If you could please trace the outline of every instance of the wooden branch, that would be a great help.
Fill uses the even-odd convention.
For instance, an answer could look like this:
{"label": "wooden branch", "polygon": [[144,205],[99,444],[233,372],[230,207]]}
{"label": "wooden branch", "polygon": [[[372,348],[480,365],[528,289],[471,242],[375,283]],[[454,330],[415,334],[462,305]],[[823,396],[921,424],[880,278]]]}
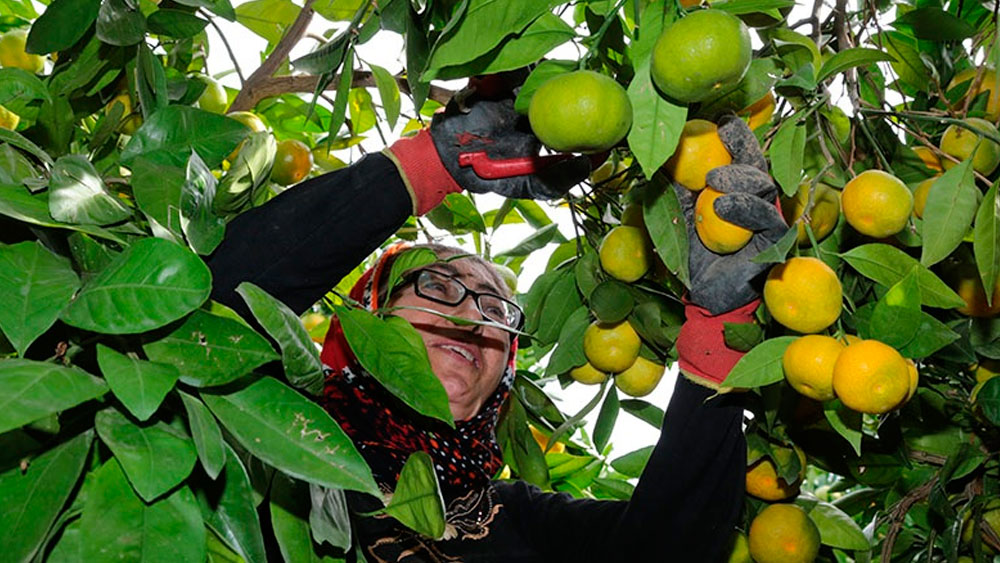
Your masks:
{"label": "wooden branch", "polygon": [[883,542],[881,553],[880,561],[890,561],[893,547],[900,531],[907,512],[914,504],[928,498],[934,486],[938,480],[937,475],[924,484],[909,492],[892,507],[889,512],[890,525]]}
{"label": "wooden branch", "polygon": [[[288,93],[313,93],[317,86],[319,77],[314,75],[292,75],[288,76],[271,77],[256,81],[251,77],[240,94],[243,98],[243,104],[239,109],[248,109],[254,107],[263,99]],[[354,71],[353,76],[352,87],[375,87],[376,83],[373,74],[368,71]],[[455,92],[437,86],[431,85],[428,98],[446,105]],[[410,90],[406,79],[402,77],[396,77],[397,85],[402,93],[409,94]],[[327,90],[335,90],[340,81],[336,77],[327,85]],[[231,110],[236,112],[238,97]]]}

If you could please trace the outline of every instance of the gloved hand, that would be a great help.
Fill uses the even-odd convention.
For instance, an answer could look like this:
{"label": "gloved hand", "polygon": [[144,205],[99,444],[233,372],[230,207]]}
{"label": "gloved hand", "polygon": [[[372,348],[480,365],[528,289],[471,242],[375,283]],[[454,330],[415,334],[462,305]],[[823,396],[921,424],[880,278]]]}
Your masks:
{"label": "gloved hand", "polygon": [[691,288],[686,309],[686,321],[676,342],[681,372],[697,383],[718,388],[743,353],[726,347],[723,332],[725,323],[750,323],[759,301],[759,294],[754,285],[755,280],[770,265],[753,263],[749,260],[782,237],[788,228],[776,205],[777,189],[767,172],[767,165],[756,139],[746,124],[740,118],[728,117],[720,120],[719,136],[732,156],[732,164],[712,169],[706,176],[707,185],[726,194],[715,201],[715,211],[721,218],[753,231],[753,236],[745,247],[732,254],[720,255],[705,248],[694,228],[694,205],[697,194],[675,184],[675,189],[686,216],[689,241],[689,264]]}
{"label": "gloved hand", "polygon": [[483,151],[492,159],[506,159],[536,156],[542,144],[531,132],[527,118],[514,111],[513,99],[485,100],[473,95],[461,100],[452,100],[443,112],[434,116],[430,128],[410,138],[402,139],[386,149],[387,156],[394,160],[414,198],[416,214],[422,214],[434,207],[448,194],[464,189],[477,193],[492,192],[512,198],[550,199],[563,195],[569,188],[583,180],[591,170],[588,157],[573,157],[548,166],[535,174],[494,179],[482,179],[469,167],[460,167],[458,160],[459,153]]}

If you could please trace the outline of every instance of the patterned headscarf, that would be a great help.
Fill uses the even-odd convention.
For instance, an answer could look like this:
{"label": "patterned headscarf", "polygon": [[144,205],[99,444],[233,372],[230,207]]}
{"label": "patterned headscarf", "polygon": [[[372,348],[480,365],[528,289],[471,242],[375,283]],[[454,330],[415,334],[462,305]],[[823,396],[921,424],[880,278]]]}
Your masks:
{"label": "patterned headscarf", "polygon": [[[515,372],[516,339],[512,344],[507,365],[498,385],[477,414],[468,420],[457,421],[454,429],[441,422],[419,414],[395,397],[362,367],[350,350],[339,323],[333,319],[325,340],[321,355],[326,375],[323,406],[348,434],[371,468],[376,481],[385,492],[393,490],[409,454],[419,451],[427,452],[432,458],[445,501],[461,496],[474,489],[484,487],[503,465],[501,451],[496,439],[495,431],[500,409],[510,392]],[[377,310],[379,281],[386,272],[387,258],[406,248],[398,245],[387,249],[373,268],[367,270],[351,290],[350,297],[371,311]]]}

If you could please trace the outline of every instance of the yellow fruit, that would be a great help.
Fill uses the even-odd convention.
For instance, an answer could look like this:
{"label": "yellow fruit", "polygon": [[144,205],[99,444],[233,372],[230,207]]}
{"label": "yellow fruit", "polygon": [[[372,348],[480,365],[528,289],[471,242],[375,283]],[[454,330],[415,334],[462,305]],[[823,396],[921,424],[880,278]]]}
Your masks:
{"label": "yellow fruit", "polygon": [[748,538],[750,555],[756,563],[808,563],[814,561],[818,555],[820,544],[820,532],[803,508],[793,504],[773,504],[763,509],[754,519],[751,524]]}
{"label": "yellow fruit", "polygon": [[613,159],[609,159],[591,173],[589,178],[590,182],[596,189],[604,191],[618,191],[622,190],[628,186],[626,171],[628,167],[622,160],[618,160],[616,164]]}
{"label": "yellow fruit", "polygon": [[44,67],[44,56],[35,54],[28,54],[25,50],[28,32],[23,29],[15,29],[0,35],[0,67],[9,68],[18,68],[33,74],[38,74],[42,72]]}
{"label": "yellow fruit", "polygon": [[977,382],[980,383],[987,381],[1000,373],[1000,361],[991,359],[984,359],[977,364],[975,371],[975,377]]}
{"label": "yellow fruit", "polygon": [[933,184],[940,176],[933,176],[935,177],[927,178],[918,184],[913,193],[913,215],[919,218],[922,218],[926,204],[927,197],[930,189]]}
{"label": "yellow fruit", "polygon": [[203,110],[218,114],[224,114],[229,105],[228,98],[225,88],[218,82],[212,78],[207,76],[198,76],[198,79],[202,81],[206,85],[205,89],[199,97],[197,101],[199,107]]}
{"label": "yellow fruit", "polygon": [[781,196],[781,205],[783,214],[789,225],[796,222],[797,228],[797,242],[801,247],[811,243],[806,230],[806,223],[808,223],[817,242],[822,240],[832,232],[838,221],[840,213],[840,193],[824,183],[817,183],[813,192],[809,213],[803,218],[803,214],[809,201],[812,181],[806,181],[800,185],[795,195],[791,197]]}
{"label": "yellow fruit", "polygon": [[[984,175],[990,175],[1000,164],[1000,144],[977,133],[977,131],[991,134],[995,137],[999,135],[997,128],[988,121],[978,118],[969,118],[964,121],[975,130],[953,124],[945,130],[941,140],[940,148],[944,153],[954,157],[959,161],[963,161],[971,156],[973,169]],[[944,159],[942,163],[945,170],[952,168],[957,164],[949,159]]]}
{"label": "yellow fruit", "polygon": [[696,201],[694,211],[696,232],[706,248],[718,254],[728,254],[736,252],[742,248],[749,242],[753,235],[752,231],[725,220],[716,213],[713,203],[724,194],[709,187],[700,192]]}
{"label": "yellow fruit", "polygon": [[665,366],[646,359],[640,356],[636,358],[633,364],[615,376],[615,385],[624,393],[633,397],[640,397],[645,396],[652,392],[659,383],[665,371]]}
{"label": "yellow fruit", "polygon": [[276,154],[270,177],[272,181],[285,186],[297,183],[304,179],[312,169],[313,161],[309,147],[300,141],[293,139],[286,139],[277,143]]}
{"label": "yellow fruit", "polygon": [[717,132],[717,126],[708,120],[694,119],[686,122],[674,153],[664,165],[664,169],[673,180],[692,191],[702,190],[706,184],[705,176],[709,170],[716,167],[731,164],[732,157],[722,142]]}
{"label": "yellow fruit", "polygon": [[847,183],[841,195],[841,200],[844,216],[848,223],[861,234],[876,238],[884,238],[900,232],[906,225],[913,209],[913,195],[903,182],[894,176],[879,170],[869,170],[862,173]]}
{"label": "yellow fruit", "polygon": [[880,414],[888,412],[900,406],[906,399],[909,392],[911,375],[906,361],[894,348],[876,340],[864,340],[845,347],[838,358],[834,367],[833,382],[834,392],[844,405],[855,411],[871,414]]}
{"label": "yellow fruit", "polygon": [[[226,114],[226,116],[237,121],[250,129],[251,132],[258,132],[265,131],[266,127],[262,120],[256,115],[248,111],[237,111]],[[228,157],[226,160],[230,162],[235,162],[237,156],[246,141],[241,141]]]}
{"label": "yellow fruit", "polygon": [[914,360],[907,359],[907,365],[909,378],[908,380],[909,386],[905,401],[909,401],[915,394],[919,383],[919,371]]}
{"label": "yellow fruit", "polygon": [[546,447],[549,437],[533,425],[529,424],[528,427],[534,439],[542,451],[548,453],[565,453],[566,447],[562,442],[555,442],[551,448],[546,451]]}
{"label": "yellow fruit", "polygon": [[704,100],[717,95],[722,88],[738,83],[743,77],[750,65],[752,52],[749,33],[744,23],[734,16],[725,12],[708,9],[694,12],[675,22],[664,30],[653,47],[651,66],[652,79],[658,88],[669,97],[684,103],[689,103]]}
{"label": "yellow fruit", "polygon": [[[995,499],[988,502],[982,512],[982,525],[989,527],[996,535],[1000,535],[1000,499]],[[971,543],[973,536],[973,526],[975,522],[970,513],[966,512],[963,517],[964,521],[961,536],[961,543],[964,545]],[[982,546],[985,553],[990,554],[995,552],[987,543],[983,542]],[[986,533],[981,530],[980,534]]]}
{"label": "yellow fruit", "polygon": [[947,275],[948,281],[955,292],[965,301],[965,305],[956,309],[960,313],[972,317],[992,317],[1000,313],[1000,283],[994,287],[991,303],[987,303],[987,296],[981,278],[975,265],[971,264],[961,264]]}
{"label": "yellow fruit", "polygon": [[0,106],[0,128],[8,129],[12,131],[16,129],[20,121],[20,116],[1,105]]}
{"label": "yellow fruit", "polygon": [[982,71],[980,81],[976,87],[972,88],[973,82],[979,73],[979,69],[971,68],[957,73],[948,85],[947,90],[951,90],[962,84],[969,84],[969,88],[965,94],[966,98],[975,97],[984,92],[989,91],[985,113],[988,120],[995,123],[1000,117],[1000,84],[998,75],[993,68],[987,68]]}
{"label": "yellow fruit", "polygon": [[840,314],[842,303],[842,290],[840,282],[833,270],[819,259],[811,257],[794,257],[781,264],[772,267],[767,277],[764,287],[764,302],[776,321],[793,330],[803,333],[813,333],[821,331],[836,321]]}
{"label": "yellow fruit", "polygon": [[563,152],[600,152],[611,148],[624,138],[632,124],[632,107],[624,88],[609,76],[586,70],[581,70],[555,76],[541,85],[532,96],[528,114],[531,127],[536,136],[549,148]]}
{"label": "yellow fruit", "polygon": [[791,455],[796,455],[800,462],[800,470],[795,480],[790,484],[778,476],[777,467],[772,459],[765,456],[760,458],[747,468],[746,477],[746,492],[760,499],[773,502],[790,498],[798,494],[800,485],[805,474],[806,458],[801,449],[791,448],[773,447],[772,452],[780,464],[786,464],[792,459]]}
{"label": "yellow fruit", "polygon": [[932,148],[925,146],[917,146],[912,149],[921,160],[926,167],[937,172],[943,171],[942,162]]}
{"label": "yellow fruit", "polygon": [[748,540],[746,535],[737,531],[734,535],[732,542],[732,546],[727,563],[754,563],[750,557]]}
{"label": "yellow fruit", "polygon": [[574,380],[583,384],[591,385],[603,383],[608,378],[607,374],[596,369],[589,362],[581,366],[574,368],[570,371],[570,375]]}
{"label": "yellow fruit", "polygon": [[766,95],[749,106],[738,112],[737,114],[748,119],[748,125],[752,131],[757,129],[757,128],[770,122],[776,107],[776,102],[773,93],[769,91]]}
{"label": "yellow fruit", "polygon": [[109,102],[105,109],[105,114],[108,115],[113,111],[113,107],[117,104],[121,105],[123,109],[121,116],[122,116],[117,129],[120,133],[127,135],[132,135],[142,125],[143,121],[141,114],[133,109],[133,106],[129,95],[123,92],[119,94]]}
{"label": "yellow fruit", "polygon": [[783,370],[787,381],[799,393],[815,400],[824,401],[834,398],[832,383],[834,363],[845,345],[831,336],[823,335],[806,335],[795,340],[787,347],[782,359]]}
{"label": "yellow fruit", "polygon": [[855,335],[851,334],[844,334],[840,340],[845,346],[853,344],[862,341],[863,339]]}
{"label": "yellow fruit", "polygon": [[639,352],[641,342],[639,336],[627,321],[611,324],[593,322],[584,332],[584,353],[588,361],[595,369],[608,373],[618,373],[627,369],[635,362]]}
{"label": "yellow fruit", "polygon": [[605,236],[601,243],[599,250],[599,257],[602,268],[611,276],[619,280],[631,283],[639,279],[650,269],[650,250],[643,230],[635,227],[622,225],[611,229]]}

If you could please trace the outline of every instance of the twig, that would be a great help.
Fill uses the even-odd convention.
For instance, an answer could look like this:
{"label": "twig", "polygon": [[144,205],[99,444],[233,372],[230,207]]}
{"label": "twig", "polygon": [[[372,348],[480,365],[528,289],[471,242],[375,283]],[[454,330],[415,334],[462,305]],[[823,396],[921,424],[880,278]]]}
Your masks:
{"label": "twig", "polygon": [[253,91],[257,84],[269,79],[280,67],[290,52],[304,34],[312,18],[314,0],[305,0],[304,5],[297,17],[275,48],[260,66],[260,67],[251,74],[234,100],[229,111],[241,111],[250,109],[256,105],[248,102],[247,91]]}
{"label": "twig", "polygon": [[205,14],[203,10],[198,11],[207,19],[221,39],[233,64],[241,84],[241,90],[245,82],[245,78],[242,72],[236,57],[225,35],[215,22],[213,17],[211,15]]}
{"label": "twig", "polygon": [[908,493],[890,509],[888,517],[891,523],[883,541],[880,559],[882,561],[890,561],[893,547],[897,537],[901,530],[906,515],[910,508],[918,502],[928,498],[933,487],[939,478],[935,477]]}
{"label": "twig", "polygon": [[[247,83],[240,94],[244,99],[245,108],[252,108],[263,99],[287,93],[311,93],[315,92],[319,77],[315,75],[294,75],[290,76],[269,77],[254,83],[253,79]],[[373,87],[377,85],[371,72],[365,71],[353,71],[352,87]],[[437,86],[431,85],[428,97],[442,104],[447,104],[455,92]],[[410,94],[409,85],[404,77],[395,77],[396,81],[401,92],[405,94]],[[338,88],[339,80],[335,76],[327,86],[327,90],[334,90]],[[236,101],[234,101],[231,111],[236,111]]]}
{"label": "twig", "polygon": [[[834,27],[838,43],[838,51],[842,51],[851,47],[851,43],[848,37],[846,24],[847,0],[837,0],[834,12]],[[848,91],[849,98],[856,112],[860,109],[861,105],[855,69],[851,68],[844,73],[845,85]]]}

